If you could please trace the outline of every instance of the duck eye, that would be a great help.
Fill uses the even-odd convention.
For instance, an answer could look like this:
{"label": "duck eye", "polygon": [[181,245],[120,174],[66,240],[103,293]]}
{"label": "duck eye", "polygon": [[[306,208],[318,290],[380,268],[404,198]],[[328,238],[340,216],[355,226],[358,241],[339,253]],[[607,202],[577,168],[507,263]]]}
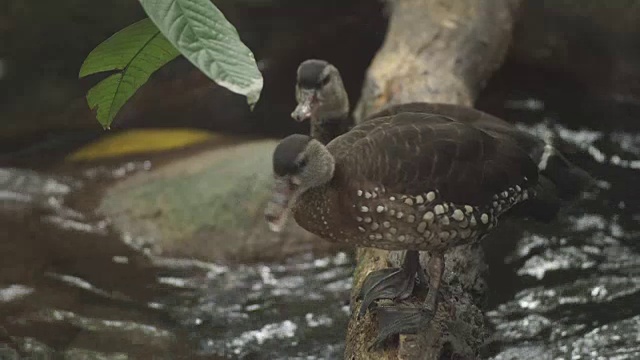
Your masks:
{"label": "duck eye", "polygon": [[331,79],[331,77],[332,76],[328,75],[326,76],[321,80],[320,85],[324,87],[325,86],[328,84]]}
{"label": "duck eye", "polygon": [[307,160],[308,159],[305,158],[301,159],[298,163],[298,168],[300,169],[304,168],[307,164]]}

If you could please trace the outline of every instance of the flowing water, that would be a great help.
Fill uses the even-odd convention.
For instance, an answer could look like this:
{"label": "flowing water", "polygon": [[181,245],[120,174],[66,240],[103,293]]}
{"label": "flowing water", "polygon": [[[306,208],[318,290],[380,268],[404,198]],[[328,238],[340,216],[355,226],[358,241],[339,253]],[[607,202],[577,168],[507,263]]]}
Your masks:
{"label": "flowing water", "polygon": [[[135,239],[118,237],[106,220],[74,207],[73,196],[91,197],[98,178],[117,178],[154,167],[150,161],[89,169],[65,176],[12,168],[0,169],[0,316],[0,359],[17,357],[86,359],[168,358],[211,359],[340,359],[343,350],[353,258],[343,253],[321,259],[305,254],[284,263],[224,266],[190,260],[155,257],[137,246]],[[599,186],[551,225],[520,222],[507,222],[486,241],[489,266],[490,306],[486,315],[495,332],[484,353],[492,359],[640,359],[640,125],[614,128],[615,118],[581,128],[579,119],[559,118],[541,100],[530,96],[513,96],[503,103],[506,111],[513,111],[522,129],[544,136],[554,128],[578,163],[599,179]],[[547,118],[555,118],[560,125],[551,126]]]}

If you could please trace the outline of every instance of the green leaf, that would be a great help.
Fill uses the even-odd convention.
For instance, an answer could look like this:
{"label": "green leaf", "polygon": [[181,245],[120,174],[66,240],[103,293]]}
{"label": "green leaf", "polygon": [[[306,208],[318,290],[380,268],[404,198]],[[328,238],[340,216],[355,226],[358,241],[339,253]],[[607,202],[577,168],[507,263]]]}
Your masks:
{"label": "green leaf", "polygon": [[235,28],[209,0],[139,0],[148,15],[160,30],[179,51],[205,74],[218,84],[236,93],[244,95],[252,108],[259,99],[263,84],[263,78],[258,68],[253,54],[248,47],[243,44]]}
{"label": "green leaf", "polygon": [[108,128],[118,112],[131,97],[149,78],[152,73],[179,55],[178,51],[160,32],[150,19],[144,19],[121,30],[99,45],[88,55],[81,67],[79,75],[81,77],[105,71],[120,71],[103,80],[87,92],[87,102],[92,110],[97,109],[97,118],[104,128]]}

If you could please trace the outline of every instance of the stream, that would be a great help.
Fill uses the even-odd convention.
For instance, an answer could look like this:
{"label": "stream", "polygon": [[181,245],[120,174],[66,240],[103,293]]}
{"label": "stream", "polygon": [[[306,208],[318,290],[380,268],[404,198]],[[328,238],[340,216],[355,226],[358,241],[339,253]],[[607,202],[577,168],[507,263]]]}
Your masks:
{"label": "stream", "polygon": [[[95,187],[110,179],[114,181],[129,174],[153,169],[153,163],[145,161],[87,168],[73,173],[50,173],[14,168],[0,168],[0,255],[0,345],[0,359],[29,358],[101,359],[341,359],[344,346],[353,258],[344,253],[318,258],[304,254],[278,264],[222,265],[191,260],[157,257],[136,245],[136,240],[116,233],[105,219],[74,206],[74,199],[96,197]],[[486,319],[495,332],[483,352],[488,359],[640,359],[640,134],[639,111],[634,112],[637,121],[621,127],[615,119],[584,119],[551,107],[537,94],[514,93],[501,101],[502,110],[524,130],[543,136],[553,128],[573,153],[571,158],[599,179],[598,186],[581,201],[565,211],[557,222],[547,225],[528,222],[507,222],[486,239],[490,294]]]}

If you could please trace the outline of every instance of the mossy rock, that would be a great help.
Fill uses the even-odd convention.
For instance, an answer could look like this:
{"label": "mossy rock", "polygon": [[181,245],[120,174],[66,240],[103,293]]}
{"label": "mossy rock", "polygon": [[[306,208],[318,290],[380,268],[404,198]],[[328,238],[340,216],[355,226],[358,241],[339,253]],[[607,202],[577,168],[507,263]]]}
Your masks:
{"label": "mossy rock", "polygon": [[226,142],[187,156],[169,161],[151,171],[139,173],[117,183],[106,191],[98,207],[98,212],[108,217],[116,228],[135,244],[148,247],[154,253],[222,262],[278,261],[295,254],[310,251],[329,251],[335,246],[305,231],[291,220],[282,233],[278,234],[269,231],[263,217],[263,211],[269,196],[272,182],[271,156],[278,141],[272,140],[248,140],[240,142]]}

